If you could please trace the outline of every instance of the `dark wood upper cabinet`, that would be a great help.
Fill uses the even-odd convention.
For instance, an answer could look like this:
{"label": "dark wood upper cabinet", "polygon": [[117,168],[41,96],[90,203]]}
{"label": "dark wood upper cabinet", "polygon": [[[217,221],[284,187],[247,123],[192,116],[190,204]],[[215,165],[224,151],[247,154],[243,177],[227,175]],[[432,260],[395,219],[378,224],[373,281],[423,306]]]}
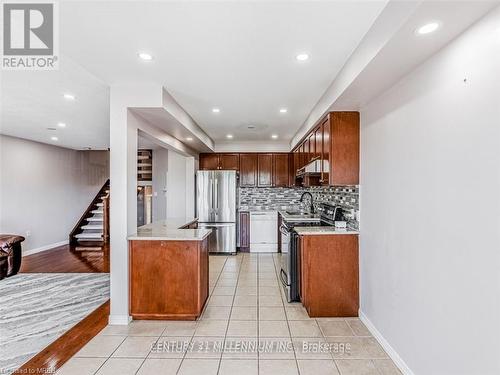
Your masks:
{"label": "dark wood upper cabinet", "polygon": [[257,186],[257,173],[258,165],[257,154],[240,154],[239,157],[240,184],[241,187],[253,187]]}
{"label": "dark wood upper cabinet", "polygon": [[329,180],[331,185],[355,185],[359,184],[359,167],[360,127],[359,112],[330,112],[331,138],[330,173]]}
{"label": "dark wood upper cabinet", "polygon": [[273,154],[258,154],[258,187],[268,187],[272,186],[273,182],[273,178],[272,174],[273,172]]}
{"label": "dark wood upper cabinet", "polygon": [[219,154],[219,169],[226,170],[239,170],[239,154]]}
{"label": "dark wood upper cabinet", "polygon": [[313,131],[309,137],[309,162],[313,160],[316,156],[315,147],[315,135]]}
{"label": "dark wood upper cabinet", "polygon": [[219,158],[218,154],[200,154],[199,159],[199,169],[202,170],[213,170],[218,169],[219,163]]}
{"label": "dark wood upper cabinet", "polygon": [[309,140],[309,138],[307,138],[304,142],[304,151],[303,166],[307,165],[309,163],[310,157]]}
{"label": "dark wood upper cabinet", "polygon": [[273,154],[273,160],[272,164],[274,168],[273,173],[273,186],[280,187],[285,187],[289,186],[290,182],[289,160],[289,156],[286,152],[282,154]]}
{"label": "dark wood upper cabinet", "polygon": [[330,158],[330,149],[331,145],[330,136],[330,122],[328,118],[321,124],[322,134],[322,144],[323,142],[322,151],[322,170],[321,181],[320,181],[322,185],[329,185]]}
{"label": "dark wood upper cabinet", "polygon": [[319,160],[321,160],[322,156],[322,146],[323,148],[322,139],[322,130],[321,126],[318,126],[314,133],[315,143],[315,158]]}

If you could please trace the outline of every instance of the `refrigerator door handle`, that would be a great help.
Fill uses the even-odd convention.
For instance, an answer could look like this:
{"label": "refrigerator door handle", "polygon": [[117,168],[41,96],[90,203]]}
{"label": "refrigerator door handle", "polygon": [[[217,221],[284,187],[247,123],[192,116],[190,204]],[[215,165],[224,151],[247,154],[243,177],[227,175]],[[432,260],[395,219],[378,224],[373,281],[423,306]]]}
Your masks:
{"label": "refrigerator door handle", "polygon": [[219,192],[218,191],[218,179],[219,178],[215,177],[215,184],[214,182],[215,190],[215,208],[217,211],[219,207],[218,196]]}

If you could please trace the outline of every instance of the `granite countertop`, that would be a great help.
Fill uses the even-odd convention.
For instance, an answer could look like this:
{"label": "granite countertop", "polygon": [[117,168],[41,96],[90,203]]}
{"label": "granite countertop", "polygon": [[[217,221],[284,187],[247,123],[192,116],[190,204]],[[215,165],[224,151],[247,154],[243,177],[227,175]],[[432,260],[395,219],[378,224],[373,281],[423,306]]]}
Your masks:
{"label": "granite countertop", "polygon": [[180,229],[180,228],[191,224],[197,221],[197,218],[189,217],[185,217],[181,218],[175,218],[163,220],[142,226],[137,229],[137,233],[128,237],[128,240],[162,240],[185,241],[200,241],[206,238],[212,231],[209,229]]}
{"label": "granite countertop", "polygon": [[294,227],[294,230],[300,235],[334,235],[341,234],[358,235],[360,231],[349,229],[336,228],[333,226],[329,226],[307,227],[302,227]]}
{"label": "granite countertop", "polygon": [[285,210],[281,210],[278,212],[282,215],[283,220],[291,222],[319,222],[321,217],[317,214],[295,215],[288,214]]}

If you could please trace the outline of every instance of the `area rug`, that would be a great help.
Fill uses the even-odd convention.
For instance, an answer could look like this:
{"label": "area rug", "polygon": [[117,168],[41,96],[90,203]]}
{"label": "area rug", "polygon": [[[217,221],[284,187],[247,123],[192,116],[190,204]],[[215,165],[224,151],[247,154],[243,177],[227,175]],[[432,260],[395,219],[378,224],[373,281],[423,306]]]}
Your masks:
{"label": "area rug", "polygon": [[54,341],[98,307],[109,299],[109,274],[101,273],[88,273],[72,274],[68,273],[40,274],[20,274],[0,281],[0,374],[10,374],[48,345]]}

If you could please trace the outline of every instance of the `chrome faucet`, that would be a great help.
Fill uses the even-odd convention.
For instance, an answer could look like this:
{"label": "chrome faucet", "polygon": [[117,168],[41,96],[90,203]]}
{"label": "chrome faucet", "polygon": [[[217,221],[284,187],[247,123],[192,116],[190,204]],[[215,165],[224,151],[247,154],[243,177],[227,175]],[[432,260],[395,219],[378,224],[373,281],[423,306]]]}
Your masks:
{"label": "chrome faucet", "polygon": [[315,213],[313,198],[312,194],[309,192],[304,192],[301,196],[299,201],[302,203],[305,195],[309,195],[310,199],[310,213],[313,214]]}

